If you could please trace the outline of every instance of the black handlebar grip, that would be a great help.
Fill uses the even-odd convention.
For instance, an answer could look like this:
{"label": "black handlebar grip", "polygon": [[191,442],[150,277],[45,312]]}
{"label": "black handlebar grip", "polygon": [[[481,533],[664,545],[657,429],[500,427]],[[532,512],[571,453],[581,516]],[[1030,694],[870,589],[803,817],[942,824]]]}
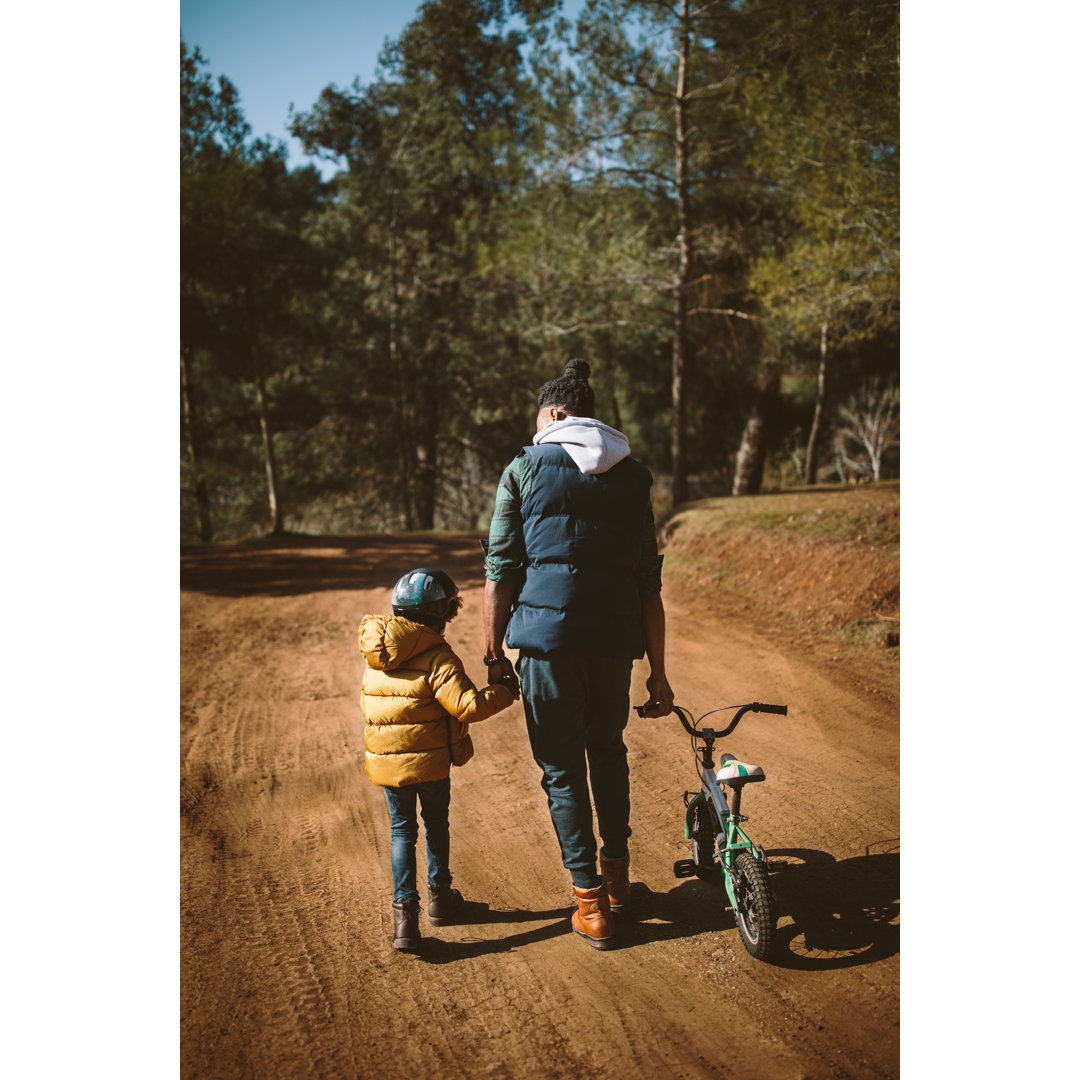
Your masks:
{"label": "black handlebar grip", "polygon": [[758,703],[754,705],[753,710],[760,713],[765,713],[781,715],[787,715],[788,709],[786,705],[771,705]]}

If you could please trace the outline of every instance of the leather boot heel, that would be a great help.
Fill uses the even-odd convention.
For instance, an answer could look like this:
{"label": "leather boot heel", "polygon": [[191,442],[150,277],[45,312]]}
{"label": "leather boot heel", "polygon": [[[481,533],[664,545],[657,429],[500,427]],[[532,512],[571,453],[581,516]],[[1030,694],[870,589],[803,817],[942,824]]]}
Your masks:
{"label": "leather boot heel", "polygon": [[591,946],[598,949],[609,949],[614,945],[615,933],[615,924],[611,912],[606,886],[602,884],[596,888],[589,890],[584,890],[572,887],[579,906],[571,918],[573,930],[586,939]]}
{"label": "leather boot heel", "polygon": [[631,889],[629,875],[629,855],[620,859],[608,860],[601,855],[599,859],[599,871],[604,880],[608,892],[611,911],[618,913],[628,906],[631,898]]}
{"label": "leather boot heel", "polygon": [[445,886],[429,893],[428,922],[432,925],[439,926],[454,922],[456,916],[460,914],[460,909],[464,899],[460,891],[449,886]]}
{"label": "leather boot heel", "polygon": [[393,945],[394,949],[402,951],[415,951],[421,949],[421,936],[419,928],[419,901],[402,902],[393,902],[394,932]]}

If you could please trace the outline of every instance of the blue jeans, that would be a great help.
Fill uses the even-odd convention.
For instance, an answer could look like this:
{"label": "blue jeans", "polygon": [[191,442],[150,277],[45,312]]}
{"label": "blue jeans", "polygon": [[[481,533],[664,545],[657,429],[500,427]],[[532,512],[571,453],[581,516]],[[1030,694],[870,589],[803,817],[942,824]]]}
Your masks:
{"label": "blue jeans", "polygon": [[418,837],[417,804],[419,800],[426,838],[429,890],[450,885],[452,878],[449,868],[450,841],[449,830],[450,777],[444,779],[397,787],[384,787],[391,825],[391,859],[394,889],[394,902],[400,903],[418,900],[416,857],[416,845]]}
{"label": "blue jeans", "polygon": [[547,795],[550,816],[560,844],[563,863],[578,889],[593,889],[603,882],[596,869],[597,846],[593,826],[593,801],[602,845],[601,854],[610,859],[626,857],[630,826],[629,767],[622,735],[629,717],[629,693],[632,659],[595,656],[557,656],[541,658],[522,655],[518,663],[524,709],[533,756],[543,773],[541,783]]}

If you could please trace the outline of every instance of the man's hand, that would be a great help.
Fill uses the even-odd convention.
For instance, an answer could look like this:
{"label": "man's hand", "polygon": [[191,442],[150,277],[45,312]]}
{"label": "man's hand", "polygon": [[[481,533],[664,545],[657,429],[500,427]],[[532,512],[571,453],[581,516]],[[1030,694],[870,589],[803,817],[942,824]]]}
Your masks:
{"label": "man's hand", "polygon": [[646,682],[646,687],[649,693],[649,701],[643,706],[642,716],[655,718],[668,715],[673,712],[674,700],[674,695],[665,675],[649,676]]}
{"label": "man's hand", "polygon": [[502,684],[511,691],[516,701],[520,696],[520,686],[511,661],[508,657],[503,656],[498,660],[487,666],[488,678],[488,685]]}
{"label": "man's hand", "polygon": [[491,685],[502,681],[505,676],[514,674],[512,663],[508,657],[504,656],[489,663],[485,662],[488,678],[488,684]]}

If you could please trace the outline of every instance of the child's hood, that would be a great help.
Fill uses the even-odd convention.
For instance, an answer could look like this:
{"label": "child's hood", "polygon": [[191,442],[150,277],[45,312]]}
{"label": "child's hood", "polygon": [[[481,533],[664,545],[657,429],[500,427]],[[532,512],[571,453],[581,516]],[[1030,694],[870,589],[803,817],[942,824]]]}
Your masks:
{"label": "child's hood", "polygon": [[443,642],[442,636],[430,628],[399,616],[382,614],[364,616],[358,632],[358,646],[369,667],[380,670],[393,670],[415,656]]}

